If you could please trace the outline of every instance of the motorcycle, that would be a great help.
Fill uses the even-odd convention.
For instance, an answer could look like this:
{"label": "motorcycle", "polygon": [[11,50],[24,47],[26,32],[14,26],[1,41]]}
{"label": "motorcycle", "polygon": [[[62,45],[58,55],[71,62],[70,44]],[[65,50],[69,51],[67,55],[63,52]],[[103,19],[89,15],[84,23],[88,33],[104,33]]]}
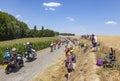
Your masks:
{"label": "motorcycle", "polygon": [[7,74],[11,73],[16,66],[15,61],[12,59],[6,59],[8,60],[4,60],[3,64],[5,71],[6,75]]}
{"label": "motorcycle", "polygon": [[21,54],[18,54],[17,57],[17,66],[20,68],[24,66],[24,62]]}
{"label": "motorcycle", "polygon": [[31,49],[31,52],[25,52],[25,57],[27,62],[29,62],[35,59],[37,55],[35,50],[33,49]]}
{"label": "motorcycle", "polygon": [[37,56],[36,50],[35,49],[31,49],[31,51],[34,56],[35,59]]}

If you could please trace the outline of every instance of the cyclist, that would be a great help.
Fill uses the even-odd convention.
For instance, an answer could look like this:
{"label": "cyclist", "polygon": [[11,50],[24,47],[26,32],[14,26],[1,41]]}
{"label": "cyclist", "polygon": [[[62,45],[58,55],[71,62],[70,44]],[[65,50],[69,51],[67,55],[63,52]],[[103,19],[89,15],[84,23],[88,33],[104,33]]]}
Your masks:
{"label": "cyclist", "polygon": [[50,46],[51,50],[49,51],[53,52],[53,42],[51,42]]}

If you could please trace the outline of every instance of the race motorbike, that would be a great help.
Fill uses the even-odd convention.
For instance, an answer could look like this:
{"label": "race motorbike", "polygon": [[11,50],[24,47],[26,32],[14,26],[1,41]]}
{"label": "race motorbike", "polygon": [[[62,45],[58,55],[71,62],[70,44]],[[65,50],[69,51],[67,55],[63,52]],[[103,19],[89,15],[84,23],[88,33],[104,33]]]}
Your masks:
{"label": "race motorbike", "polygon": [[4,60],[3,62],[4,70],[5,68],[5,73],[8,74],[12,72],[15,67],[16,69],[16,64],[15,60],[11,59],[6,59],[8,60]]}
{"label": "race motorbike", "polygon": [[33,49],[32,48],[30,52],[25,52],[24,56],[25,54],[24,58],[25,57],[27,62],[29,62],[35,59],[37,55],[35,50]]}
{"label": "race motorbike", "polygon": [[20,68],[24,66],[24,62],[21,54],[17,54],[17,66]]}

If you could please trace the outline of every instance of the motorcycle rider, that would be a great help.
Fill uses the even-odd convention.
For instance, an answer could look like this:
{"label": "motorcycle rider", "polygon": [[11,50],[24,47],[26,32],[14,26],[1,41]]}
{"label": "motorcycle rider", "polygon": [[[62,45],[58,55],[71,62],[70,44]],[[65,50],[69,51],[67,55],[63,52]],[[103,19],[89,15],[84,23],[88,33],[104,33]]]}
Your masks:
{"label": "motorcycle rider", "polygon": [[[13,67],[16,67],[17,66],[17,52],[16,52],[16,48],[13,48],[11,53],[10,53],[10,58],[7,60],[12,63],[11,64]],[[9,50],[9,49],[8,50]],[[9,51],[10,52],[10,51]]]}
{"label": "motorcycle rider", "polygon": [[11,57],[10,48],[6,48],[6,50],[4,54],[4,59],[2,63],[2,65],[6,62],[8,62]]}
{"label": "motorcycle rider", "polygon": [[12,60],[15,62],[16,66],[21,66],[19,64],[21,63],[23,67],[23,62],[22,55],[16,51],[16,48],[13,48],[11,54]]}
{"label": "motorcycle rider", "polygon": [[[26,46],[26,50],[25,57],[27,58],[27,61],[30,61],[34,59],[37,55],[35,52],[35,49],[33,49],[32,44],[29,42],[27,42]],[[26,57],[26,56],[27,56],[28,57]]]}
{"label": "motorcycle rider", "polygon": [[16,48],[13,48],[11,53],[11,57],[14,59],[17,59],[17,54],[18,54],[16,50]]}
{"label": "motorcycle rider", "polygon": [[[6,50],[7,52],[5,53],[9,52],[10,56],[6,61],[5,60],[3,64],[5,67],[5,73],[8,74],[13,71],[13,69],[17,67],[17,55],[16,48],[13,48],[11,53],[10,54],[10,49],[8,47]],[[6,67],[6,65],[7,65],[7,66]]]}
{"label": "motorcycle rider", "polygon": [[10,48],[6,48],[6,50],[4,54],[4,59],[6,60],[10,58],[11,56],[10,52]]}
{"label": "motorcycle rider", "polygon": [[31,53],[32,45],[30,42],[27,42],[26,49],[27,53]]}

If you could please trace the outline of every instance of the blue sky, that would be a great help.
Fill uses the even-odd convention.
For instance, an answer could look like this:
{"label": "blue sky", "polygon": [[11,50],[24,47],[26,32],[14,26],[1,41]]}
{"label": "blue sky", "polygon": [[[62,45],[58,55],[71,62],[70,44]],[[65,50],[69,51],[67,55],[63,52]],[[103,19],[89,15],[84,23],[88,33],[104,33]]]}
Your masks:
{"label": "blue sky", "polygon": [[22,21],[26,22],[31,29],[36,25],[38,29],[41,29],[41,26],[45,26],[45,28],[52,29],[59,32],[69,32],[74,33],[77,35],[86,34],[90,34],[94,33],[97,35],[120,35],[120,0],[0,0],[0,11],[3,11],[13,15],[14,16],[18,19]]}

